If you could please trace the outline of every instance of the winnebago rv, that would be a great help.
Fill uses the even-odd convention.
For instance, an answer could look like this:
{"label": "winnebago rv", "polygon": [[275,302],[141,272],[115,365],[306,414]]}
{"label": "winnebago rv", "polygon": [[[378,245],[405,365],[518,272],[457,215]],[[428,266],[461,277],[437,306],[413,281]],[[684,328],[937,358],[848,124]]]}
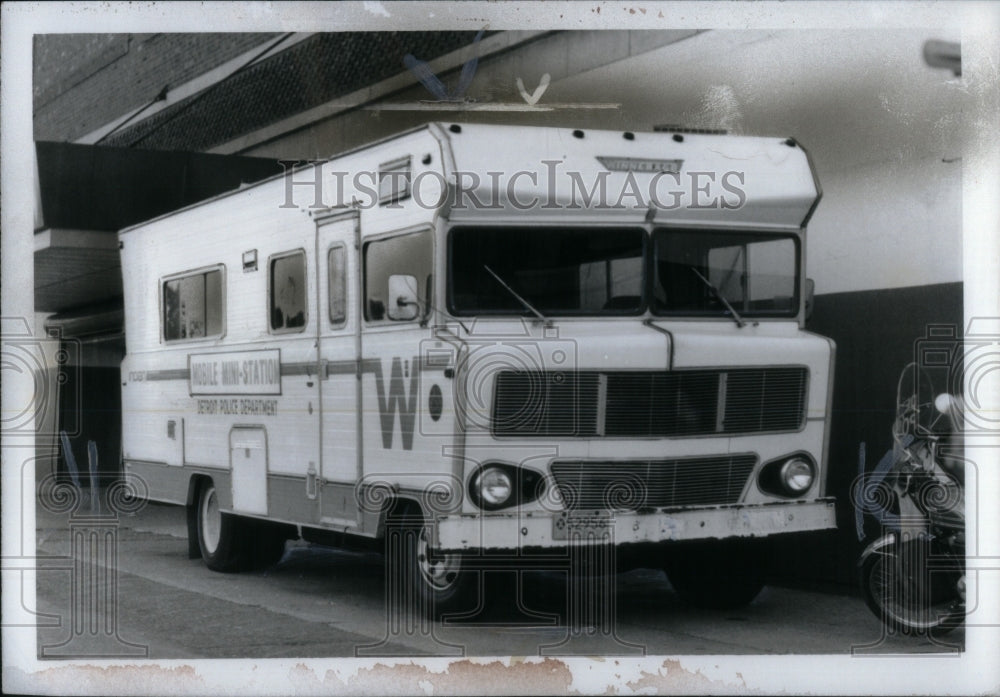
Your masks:
{"label": "winnebago rv", "polygon": [[805,276],[805,226],[821,195],[806,153],[793,139],[683,133],[642,133],[458,124],[431,124],[322,162],[315,162],[120,232],[128,353],[122,365],[124,473],[140,496],[188,507],[189,551],[217,571],[275,562],[289,536],[320,542],[381,539],[401,525],[405,552],[389,559],[390,569],[413,582],[420,600],[440,610],[470,593],[475,563],[496,556],[515,564],[537,552],[551,556],[598,541],[648,552],[647,564],[665,567],[677,592],[698,604],[720,606],[748,603],[762,587],[759,538],[835,527],[833,500],[824,496],[834,343],[803,330],[810,292]]}

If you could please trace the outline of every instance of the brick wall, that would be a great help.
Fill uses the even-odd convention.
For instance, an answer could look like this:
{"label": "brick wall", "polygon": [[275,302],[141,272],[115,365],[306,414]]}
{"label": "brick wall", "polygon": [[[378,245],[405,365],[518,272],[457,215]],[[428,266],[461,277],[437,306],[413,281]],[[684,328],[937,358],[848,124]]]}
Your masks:
{"label": "brick wall", "polygon": [[57,35],[37,35],[34,40],[33,81],[33,105],[35,140],[72,141],[151,101],[166,84],[175,87],[277,36],[273,34],[99,34]]}

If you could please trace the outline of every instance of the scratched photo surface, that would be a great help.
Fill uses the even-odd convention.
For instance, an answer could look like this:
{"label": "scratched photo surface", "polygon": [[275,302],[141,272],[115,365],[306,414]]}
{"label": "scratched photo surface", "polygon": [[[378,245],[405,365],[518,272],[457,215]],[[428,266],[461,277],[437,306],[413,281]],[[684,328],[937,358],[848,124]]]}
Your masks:
{"label": "scratched photo surface", "polygon": [[[729,667],[775,655],[823,657],[866,668],[887,658],[974,654],[978,582],[967,568],[965,482],[986,464],[976,451],[995,428],[984,389],[1000,360],[1000,321],[971,300],[965,236],[970,150],[979,140],[983,72],[971,72],[959,23],[893,28],[672,28],[661,7],[596,6],[588,11],[647,15],[649,22],[588,29],[468,20],[375,29],[358,21],[327,31],[104,33],[35,32],[31,39],[31,154],[35,168],[33,315],[3,314],[5,366],[33,375],[34,402],[25,413],[4,411],[4,433],[34,437],[33,479],[21,484],[34,509],[33,607],[27,607],[38,665],[251,659],[297,690],[359,691],[371,686],[264,659],[351,659],[328,666],[387,666],[403,658],[528,657],[517,678],[462,662],[462,674],[382,673],[393,691],[562,692],[575,678],[565,670],[584,656],[604,661],[598,682],[575,682],[577,691],[601,691],[628,669],[628,690],[745,691],[727,675],[683,670],[663,656],[719,656]],[[158,690],[108,675],[126,693]],[[199,691],[183,678],[163,689]]]}

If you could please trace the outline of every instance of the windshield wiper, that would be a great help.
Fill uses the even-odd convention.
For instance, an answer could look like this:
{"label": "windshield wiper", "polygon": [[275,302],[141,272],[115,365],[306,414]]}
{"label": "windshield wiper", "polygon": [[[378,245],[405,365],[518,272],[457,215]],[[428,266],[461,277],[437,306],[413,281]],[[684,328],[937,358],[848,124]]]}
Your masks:
{"label": "windshield wiper", "polygon": [[515,291],[497,274],[487,265],[484,263],[483,268],[507,290],[523,307],[531,312],[541,320],[546,322],[546,317],[524,298]]}
{"label": "windshield wiper", "polygon": [[729,312],[739,328],[743,328],[746,323],[715,285],[706,278],[693,266],[689,266],[690,270],[708,287],[719,301],[721,301]]}

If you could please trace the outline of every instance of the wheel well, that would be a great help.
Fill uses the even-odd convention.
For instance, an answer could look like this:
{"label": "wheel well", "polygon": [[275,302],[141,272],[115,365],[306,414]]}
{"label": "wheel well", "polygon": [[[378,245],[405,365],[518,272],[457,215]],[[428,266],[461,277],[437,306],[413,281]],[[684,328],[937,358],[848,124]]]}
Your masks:
{"label": "wheel well", "polygon": [[194,474],[189,481],[189,484],[186,501],[188,508],[197,504],[198,493],[201,487],[206,483],[212,483],[212,479],[208,475],[200,474]]}
{"label": "wheel well", "polygon": [[385,509],[386,515],[397,515],[405,513],[422,513],[423,509],[419,501],[414,498],[406,496],[393,497],[389,502],[387,502]]}
{"label": "wheel well", "polygon": [[424,514],[422,505],[417,499],[405,496],[395,496],[386,500],[379,514],[377,538],[380,539],[384,537],[387,525],[390,520],[405,516],[415,518],[422,517]]}

